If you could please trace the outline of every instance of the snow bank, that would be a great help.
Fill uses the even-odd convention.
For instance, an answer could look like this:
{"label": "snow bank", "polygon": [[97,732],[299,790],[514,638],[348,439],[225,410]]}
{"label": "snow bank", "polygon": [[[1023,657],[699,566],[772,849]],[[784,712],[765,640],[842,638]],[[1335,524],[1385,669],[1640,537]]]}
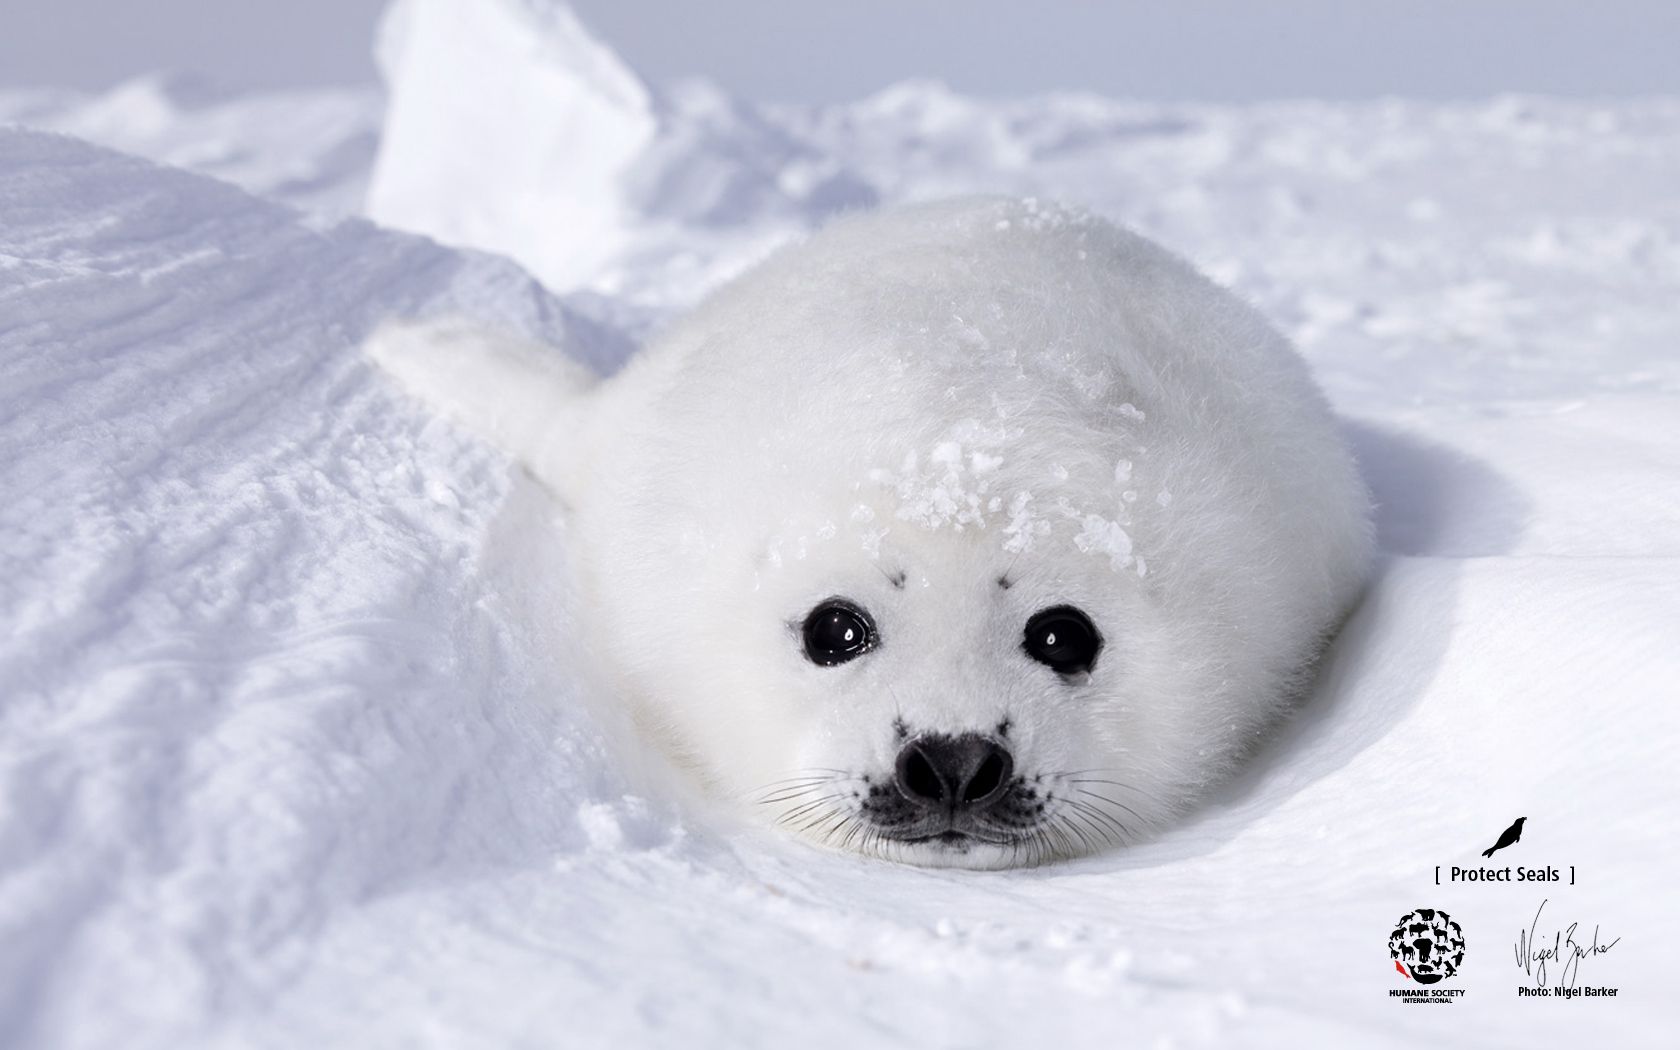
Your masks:
{"label": "snow bank", "polygon": [[368,215],[382,223],[426,233],[450,243],[474,244],[518,258],[555,287],[574,286],[620,245],[626,210],[617,189],[626,169],[652,139],[656,127],[648,90],[612,53],[588,36],[565,5],[507,0],[468,4],[448,0],[400,0],[389,9],[381,29],[377,55],[390,92],[383,144],[368,197]]}
{"label": "snow bank", "polygon": [[[1673,290],[1680,278],[1680,221],[1663,202],[1680,154],[1680,99],[1607,103],[1512,97],[1465,103],[1274,103],[1243,107],[1145,103],[1079,95],[996,101],[966,98],[935,82],[906,81],[850,105],[752,105],[702,83],[648,86],[589,34],[561,0],[401,0],[387,20],[381,51],[392,103],[369,206],[379,222],[511,256],[553,289],[591,288],[654,315],[681,308],[787,239],[848,208],[977,192],[1043,196],[1082,203],[1170,244],[1261,305],[1311,353],[1337,351],[1331,394],[1404,403],[1553,394],[1560,382],[1607,390],[1680,389],[1680,356],[1669,352]],[[1397,358],[1419,362],[1406,385],[1389,382]]]}
{"label": "snow bank", "polygon": [[334,219],[361,213],[378,141],[384,106],[376,90],[296,90],[256,96],[236,95],[190,75],[145,75],[93,95],[70,91],[0,91],[0,126],[12,124],[61,133],[232,182],[258,195]]}
{"label": "snow bank", "polygon": [[[0,944],[0,1044],[171,1046],[213,1031],[231,1004],[252,1004],[292,974],[336,911],[450,871],[510,862],[586,836],[570,798],[591,796],[602,773],[590,763],[555,763],[554,739],[577,718],[552,701],[569,687],[535,678],[521,639],[484,604],[485,532],[509,485],[494,458],[409,412],[372,379],[357,342],[392,312],[485,311],[605,364],[614,344],[502,262],[463,256],[356,222],[313,233],[292,213],[225,186],[47,135],[0,130],[0,492],[0,618]],[[572,729],[567,741],[587,752],[588,733]]]}
{"label": "snow bank", "polygon": [[[657,303],[697,297],[695,263],[726,255],[735,269],[767,250],[765,225],[805,224],[840,209],[874,203],[874,193],[824,156],[745,105],[700,81],[656,91],[590,35],[561,0],[396,0],[382,24],[378,53],[391,102],[369,196],[368,214],[381,223],[509,255],[556,290],[586,287],[621,295],[643,293],[658,281]],[[671,258],[672,227],[689,235],[689,251]]]}
{"label": "snow bank", "polygon": [[[1662,1045],[1680,1018],[1660,974],[1676,925],[1669,882],[1680,609],[1680,323],[1673,310],[1680,230],[1671,202],[1680,104],[1505,101],[1449,106],[1178,107],[1071,98],[984,104],[923,84],[827,109],[746,108],[714,94],[647,90],[550,3],[504,4],[446,40],[443,0],[413,0],[394,15],[393,109],[379,178],[404,178],[432,219],[456,202],[509,202],[466,239],[505,250],[615,296],[556,300],[509,265],[352,222],[332,227],[223,184],[52,136],[0,130],[0,927],[0,1045],[9,1047],[735,1045],[1511,1045],[1590,1038],[1606,1046]],[[1212,807],[1154,844],[1045,870],[990,874],[916,871],[822,853],[698,817],[642,776],[565,641],[564,528],[544,499],[486,450],[393,395],[354,346],[387,313],[462,310],[613,368],[626,344],[580,311],[636,318],[668,312],[821,212],[821,172],[862,200],[993,188],[1082,199],[1189,252],[1295,332],[1344,415],[1379,503],[1384,567],[1299,718]],[[1622,987],[1614,1002],[1518,1001],[1512,948],[1543,897],[1555,930],[1577,920],[1624,939],[1582,978]],[[1395,918],[1418,906],[1448,909],[1467,933],[1462,1001],[1439,1011],[1397,1006],[1385,941]],[[328,170],[326,138],[287,157],[261,129],[274,100],[218,101],[217,136],[256,190],[284,186],[287,165]],[[1575,886],[1434,885],[1435,866],[1470,862],[1518,814],[1530,820],[1510,863],[1577,867]],[[193,109],[177,99],[150,137],[132,123],[126,148],[187,163]],[[428,112],[406,56],[429,54],[468,107]],[[530,138],[455,139],[461,114],[522,113]],[[91,103],[14,94],[0,103],[43,124]],[[552,88],[521,99],[474,94],[478,77],[516,95],[536,65]],[[604,238],[566,254],[570,208]],[[427,188],[431,158],[466,157]]]}

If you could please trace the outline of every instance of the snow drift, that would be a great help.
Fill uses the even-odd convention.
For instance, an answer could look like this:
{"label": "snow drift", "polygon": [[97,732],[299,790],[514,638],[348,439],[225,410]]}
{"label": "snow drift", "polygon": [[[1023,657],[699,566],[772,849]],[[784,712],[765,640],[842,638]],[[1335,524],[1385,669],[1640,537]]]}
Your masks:
{"label": "snow drift", "polygon": [[675,226],[701,258],[735,251],[750,259],[791,219],[874,203],[874,193],[825,156],[759,113],[699,81],[660,91],[646,84],[582,26],[566,4],[555,0],[495,0],[480,4],[447,0],[396,0],[381,26],[378,53],[391,101],[369,195],[368,215],[383,223],[426,233],[449,243],[489,248],[518,259],[552,288],[589,287],[623,295],[647,288],[651,269],[667,283],[653,295],[669,303],[675,283],[694,298],[693,260],[642,259],[649,249],[662,256]]}
{"label": "snow drift", "polygon": [[[350,117],[331,135],[256,120],[273,99],[194,101],[178,92],[0,99],[0,112],[203,170],[318,211],[308,216],[216,181],[49,134],[0,130],[0,907],[0,1044],[8,1047],[734,1045],[746,1043],[1020,1045],[1518,1045],[1542,1037],[1659,1046],[1677,1019],[1659,958],[1673,938],[1670,750],[1680,593],[1680,368],[1672,291],[1680,274],[1680,219],[1672,210],[1680,103],[1507,100],[1461,105],[1152,106],[1078,97],[982,104],[924,84],[825,109],[745,106],[703,89],[622,88],[558,153],[541,105],[528,140],[485,140],[478,170],[433,168],[460,120],[404,86],[402,52],[425,46],[475,107],[480,75],[526,101],[594,90],[617,62],[554,5],[530,2],[467,22],[455,39],[394,16],[392,106],[374,184],[406,182],[409,226],[526,185],[555,193],[437,235],[510,254],[569,297],[560,300],[502,261],[327,216],[364,172]],[[701,819],[642,779],[569,652],[555,509],[489,451],[395,395],[357,355],[361,335],[389,313],[466,312],[612,369],[628,345],[610,325],[652,323],[842,199],[892,201],[997,189],[1079,199],[1188,253],[1294,333],[1345,418],[1378,501],[1385,560],[1374,588],[1339,640],[1301,717],[1197,819],[1145,847],[1050,869],[996,874],[922,872],[831,855]],[[1622,987],[1616,1001],[1518,1002],[1512,948],[1543,898],[1555,929],[1577,921],[1623,939],[1582,978]],[[1467,933],[1463,1000],[1440,1012],[1398,1007],[1385,942],[1394,918],[1417,906],[1448,909]],[[1518,814],[1530,817],[1511,863],[1576,866],[1574,886],[1434,885],[1435,866],[1469,862]],[[790,156],[840,190],[734,194],[680,178],[684,156],[757,187]],[[89,115],[151,105],[151,130]],[[567,214],[602,223],[599,244],[573,244]],[[444,0],[412,0],[408,17],[460,17]],[[197,128],[233,151],[192,151]]]}

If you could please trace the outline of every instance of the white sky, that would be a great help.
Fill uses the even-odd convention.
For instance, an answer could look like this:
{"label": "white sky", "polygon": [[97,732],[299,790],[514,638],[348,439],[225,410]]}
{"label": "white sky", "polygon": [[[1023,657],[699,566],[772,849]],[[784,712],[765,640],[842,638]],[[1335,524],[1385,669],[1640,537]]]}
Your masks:
{"label": "white sky", "polygon": [[[1015,94],[1063,88],[1142,97],[1222,100],[1304,96],[1348,98],[1393,94],[1432,98],[1477,96],[1512,90],[1569,95],[1680,94],[1680,0],[938,0],[575,0],[584,19],[653,81],[700,73],[749,98],[811,101],[852,98],[907,76],[934,76],[975,94]],[[231,86],[309,85],[373,80],[369,41],[382,0],[0,0],[0,85],[99,87],[138,73],[167,69],[198,71]]]}

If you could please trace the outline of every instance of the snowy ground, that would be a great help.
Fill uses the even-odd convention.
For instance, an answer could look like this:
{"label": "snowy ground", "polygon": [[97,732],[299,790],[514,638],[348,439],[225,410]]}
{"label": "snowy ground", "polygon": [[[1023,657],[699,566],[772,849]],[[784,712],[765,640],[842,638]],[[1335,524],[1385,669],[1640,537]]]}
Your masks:
{"label": "snowy ground", "polygon": [[[650,89],[554,5],[418,0],[383,42],[390,93],[229,97],[173,79],[141,81],[92,99],[53,92],[0,94],[0,119],[76,137],[0,129],[0,957],[0,1047],[774,1045],[1508,1045],[1589,1037],[1606,1046],[1664,1045],[1680,1016],[1660,962],[1675,939],[1672,751],[1680,660],[1680,99],[1605,104],[1511,97],[1473,104],[1174,106],[1067,97],[987,104],[911,83],[844,107],[757,109],[702,86]],[[1383,568],[1300,717],[1244,778],[1184,827],[1127,853],[1000,875],[918,871],[819,852],[694,812],[626,747],[582,661],[565,649],[564,524],[494,453],[397,396],[357,354],[360,336],[391,313],[467,312],[613,368],[649,327],[833,209],[983,189],[1082,201],[1175,247],[1260,305],[1297,340],[1344,418],[1380,504]],[[1545,897],[1550,930],[1578,920],[1624,940],[1580,977],[1622,989],[1614,1001],[1517,1000],[1513,944]],[[1396,917],[1418,906],[1448,909],[1467,933],[1463,1000],[1441,1010],[1399,1005],[1385,939]],[[1531,818],[1511,864],[1577,866],[1575,886],[1433,885],[1435,865],[1468,864],[1515,815]],[[456,250],[350,218],[367,198],[373,218],[514,259]]]}

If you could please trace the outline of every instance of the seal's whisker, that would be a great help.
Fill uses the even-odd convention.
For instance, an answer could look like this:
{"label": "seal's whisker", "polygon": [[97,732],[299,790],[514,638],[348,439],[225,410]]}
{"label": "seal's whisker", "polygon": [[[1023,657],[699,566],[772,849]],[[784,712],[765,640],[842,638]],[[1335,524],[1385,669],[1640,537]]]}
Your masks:
{"label": "seal's whisker", "polygon": [[1087,789],[1081,789],[1079,794],[1088,798],[1100,801],[1123,811],[1140,823],[1144,823],[1144,818],[1132,807]]}
{"label": "seal's whisker", "polygon": [[1124,771],[1105,769],[1090,769],[1088,770],[1066,771],[1045,775],[1076,784],[1087,783],[1096,783],[1112,785],[1132,792],[1153,803],[1162,804],[1159,797],[1133,784],[1119,780],[1099,778],[1090,776],[1095,773],[1119,773]]}
{"label": "seal's whisker", "polygon": [[[1100,842],[1102,846],[1112,845],[1115,841],[1114,833],[1112,829],[1093,819],[1091,815],[1081,808],[1076,808],[1071,815],[1077,818]],[[1093,844],[1092,850],[1093,852],[1100,847]]]}
{"label": "seal's whisker", "polygon": [[759,804],[775,804],[789,802],[811,792],[825,788],[851,778],[852,774],[842,770],[832,770],[820,767],[814,767],[804,770],[796,771],[794,775],[768,782],[746,797],[750,797]]}
{"label": "seal's whisker", "polygon": [[[1040,776],[1051,783],[1055,796],[1050,812],[1033,821],[1028,814],[1008,809],[974,815],[964,828],[971,846],[1007,851],[1007,866],[1038,866],[1131,842],[1137,835],[1132,823],[1147,824],[1138,809],[1098,789],[1099,785],[1149,798],[1149,794],[1125,782],[1088,774],[1111,772],[1098,769],[1046,773]],[[858,795],[859,773],[813,767],[797,770],[758,789],[757,804],[778,807],[774,823],[830,847],[894,860],[913,860],[925,846],[920,844],[926,836],[936,834],[944,825],[921,831],[922,823],[888,809],[877,813]]]}
{"label": "seal's whisker", "polygon": [[849,816],[850,828],[839,844],[842,849],[847,848],[855,836],[862,832],[864,839],[868,837],[868,829],[864,822],[855,815]]}
{"label": "seal's whisker", "polygon": [[1071,848],[1071,842],[1062,827],[1064,817],[1058,815],[1047,822],[1045,827],[1046,835],[1054,844],[1055,856],[1070,855],[1074,852]]}
{"label": "seal's whisker", "polygon": [[[847,815],[844,810],[833,806],[827,808],[819,809],[816,816],[800,826],[798,830],[800,834],[812,833],[839,819],[843,820]],[[832,834],[832,829],[827,829],[827,834]],[[832,798],[837,800],[840,796],[836,795]]]}
{"label": "seal's whisker", "polygon": [[823,841],[826,845],[831,842],[833,836],[853,818],[842,810],[833,810],[825,823],[833,824],[823,831]]}
{"label": "seal's whisker", "polygon": [[1084,852],[1094,852],[1098,848],[1098,840],[1106,840],[1107,836],[1082,812],[1076,809],[1068,813],[1068,825],[1075,833],[1084,848]]}
{"label": "seal's whisker", "polygon": [[1102,803],[1115,806],[1137,819],[1142,820],[1135,812],[1104,797],[1082,790],[1067,798],[1068,804],[1100,817],[1107,822],[1121,828],[1127,827],[1126,822],[1120,819],[1118,815],[1108,810]]}
{"label": "seal's whisker", "polygon": [[787,785],[811,785],[825,781],[840,780],[836,774],[830,773],[816,773],[809,776],[786,776],[780,780],[769,781],[763,788],[782,788]]}
{"label": "seal's whisker", "polygon": [[815,809],[822,807],[839,798],[839,794],[830,794],[801,804],[785,813],[777,820],[777,824],[785,824],[798,819]]}
{"label": "seal's whisker", "polygon": [[1118,836],[1116,844],[1131,842],[1135,837],[1135,833],[1131,827],[1114,815],[1108,812],[1101,807],[1081,800],[1070,799],[1069,804],[1078,810],[1087,813],[1103,822],[1114,829]]}
{"label": "seal's whisker", "polygon": [[772,804],[789,801],[823,789],[829,786],[829,782],[820,782],[803,787],[782,790],[775,794],[758,800],[759,804]]}
{"label": "seal's whisker", "polygon": [[1072,810],[1085,815],[1087,819],[1106,828],[1105,835],[1111,837],[1116,834],[1124,834],[1126,829],[1125,825],[1112,815],[1088,803],[1069,799],[1069,805]]}

